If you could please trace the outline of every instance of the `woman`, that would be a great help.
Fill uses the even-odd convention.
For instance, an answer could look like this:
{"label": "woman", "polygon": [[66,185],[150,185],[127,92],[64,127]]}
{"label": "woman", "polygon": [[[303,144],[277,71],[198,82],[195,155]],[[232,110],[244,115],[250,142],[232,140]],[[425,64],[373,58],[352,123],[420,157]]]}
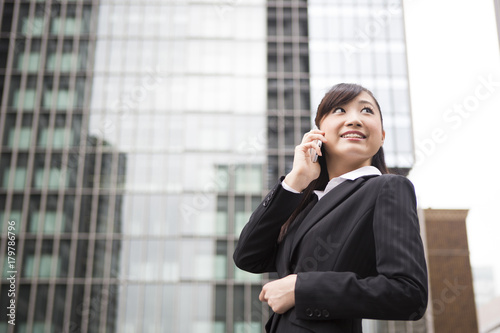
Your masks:
{"label": "woman", "polygon": [[[318,128],[305,134],[301,143],[296,147],[292,170],[270,192],[253,214],[242,232],[234,254],[234,261],[239,268],[253,273],[278,272],[279,279],[265,284],[259,298],[270,306],[274,312],[266,326],[266,332],[361,332],[361,318],[393,320],[416,320],[422,317],[427,305],[427,272],[416,209],[416,201],[413,185],[405,177],[388,174],[382,148],[385,136],[379,104],[369,90],[356,84],[338,84],[327,93],[318,107],[315,123]],[[320,156],[316,164],[312,159],[314,152]],[[317,141],[322,141],[322,148],[318,147]]]}

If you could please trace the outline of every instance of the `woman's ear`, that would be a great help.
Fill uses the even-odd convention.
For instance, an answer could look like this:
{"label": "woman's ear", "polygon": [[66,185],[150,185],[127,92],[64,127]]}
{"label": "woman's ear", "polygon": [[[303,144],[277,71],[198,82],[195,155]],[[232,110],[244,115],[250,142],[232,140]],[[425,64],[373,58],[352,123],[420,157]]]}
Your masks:
{"label": "woman's ear", "polygon": [[385,139],[385,130],[382,130],[382,135],[381,146],[383,146]]}

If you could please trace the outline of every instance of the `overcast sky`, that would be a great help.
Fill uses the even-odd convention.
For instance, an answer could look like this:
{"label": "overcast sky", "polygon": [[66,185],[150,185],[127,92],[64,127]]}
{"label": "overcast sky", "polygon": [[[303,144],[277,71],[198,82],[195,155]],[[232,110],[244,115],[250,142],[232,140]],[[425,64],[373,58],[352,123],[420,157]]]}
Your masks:
{"label": "overcast sky", "polygon": [[404,0],[411,98],[417,161],[409,176],[416,188],[420,207],[440,209],[469,209],[467,223],[471,264],[475,266],[493,266],[496,280],[496,295],[500,296],[500,189],[500,58],[493,0]]}

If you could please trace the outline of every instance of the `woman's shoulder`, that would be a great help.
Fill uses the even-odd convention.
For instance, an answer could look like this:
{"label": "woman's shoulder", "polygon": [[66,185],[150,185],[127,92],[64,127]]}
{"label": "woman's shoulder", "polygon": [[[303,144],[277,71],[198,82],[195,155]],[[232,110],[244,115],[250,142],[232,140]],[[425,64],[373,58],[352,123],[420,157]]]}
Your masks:
{"label": "woman's shoulder", "polygon": [[367,184],[369,184],[373,186],[383,186],[385,185],[389,186],[393,185],[394,186],[398,185],[409,186],[413,189],[414,187],[412,182],[406,177],[401,175],[393,174],[382,174],[382,175],[374,177],[368,179]]}

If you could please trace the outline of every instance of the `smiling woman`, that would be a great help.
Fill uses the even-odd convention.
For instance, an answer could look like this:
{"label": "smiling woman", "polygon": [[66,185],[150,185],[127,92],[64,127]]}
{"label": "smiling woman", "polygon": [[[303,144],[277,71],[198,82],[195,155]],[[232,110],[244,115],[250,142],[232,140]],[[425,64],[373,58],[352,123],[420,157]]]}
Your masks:
{"label": "smiling woman", "polygon": [[[270,306],[274,312],[266,326],[267,332],[361,332],[361,318],[396,320],[415,320],[422,317],[427,305],[427,272],[416,210],[416,201],[413,186],[405,177],[388,174],[382,147],[385,137],[380,106],[370,91],[356,84],[338,84],[327,93],[319,105],[315,121],[318,128],[305,134],[300,145],[296,146],[292,171],[280,180],[253,214],[242,232],[234,254],[235,263],[240,268],[254,273],[277,272],[280,279],[265,284],[259,298]],[[311,161],[311,149],[320,156],[317,163]]]}
{"label": "smiling woman", "polygon": [[[334,107],[329,113],[327,105],[323,108],[326,112],[318,113],[316,120],[317,125],[325,134],[325,138],[330,141],[325,142],[325,150],[330,177],[336,177],[346,172],[365,166],[371,165],[372,157],[377,153],[383,154],[382,147],[385,136],[385,131],[383,130],[381,113],[378,104],[369,92],[365,90],[359,92],[355,89],[352,89],[350,95],[356,95],[348,102],[340,101],[339,107]],[[386,173],[385,167],[380,166]]]}

